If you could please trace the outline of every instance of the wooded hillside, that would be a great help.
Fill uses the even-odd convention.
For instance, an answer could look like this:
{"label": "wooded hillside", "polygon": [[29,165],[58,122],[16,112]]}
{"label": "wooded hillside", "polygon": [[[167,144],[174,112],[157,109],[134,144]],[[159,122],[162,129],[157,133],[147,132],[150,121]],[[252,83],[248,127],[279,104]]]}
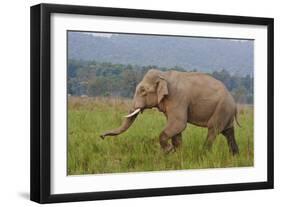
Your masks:
{"label": "wooded hillside", "polygon": [[[70,59],[68,62],[68,87],[68,94],[75,96],[87,95],[88,96],[117,96],[129,98],[132,98],[137,84],[141,81],[145,73],[152,68],[156,68],[165,71],[170,70],[187,71],[183,68],[179,67],[169,68],[152,65],[145,66],[133,65],[114,64],[109,62],[103,62],[76,60]],[[237,102],[252,104],[253,102],[253,78],[249,75],[232,75],[226,70],[222,70],[209,73],[209,74],[223,82],[232,94]]]}

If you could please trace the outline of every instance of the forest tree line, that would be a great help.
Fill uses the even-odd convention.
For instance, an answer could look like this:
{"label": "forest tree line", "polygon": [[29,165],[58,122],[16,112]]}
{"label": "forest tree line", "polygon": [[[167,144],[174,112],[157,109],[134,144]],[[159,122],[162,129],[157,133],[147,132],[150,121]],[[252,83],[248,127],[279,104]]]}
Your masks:
{"label": "forest tree line", "polygon": [[[158,67],[154,65],[145,66],[133,65],[115,64],[108,62],[85,61],[72,59],[68,60],[67,75],[67,84],[68,94],[74,96],[80,96],[84,95],[89,96],[114,96],[132,98],[135,91],[135,86],[140,82],[147,71],[152,68],[156,68],[163,71],[173,70],[182,71],[187,71],[182,68],[177,66],[172,68]],[[225,68],[220,70],[209,73],[209,74],[217,79],[222,81],[231,93],[236,101],[236,102],[240,103],[253,104],[253,78],[249,75],[242,76],[235,74],[230,74]],[[190,71],[197,71],[196,68]]]}

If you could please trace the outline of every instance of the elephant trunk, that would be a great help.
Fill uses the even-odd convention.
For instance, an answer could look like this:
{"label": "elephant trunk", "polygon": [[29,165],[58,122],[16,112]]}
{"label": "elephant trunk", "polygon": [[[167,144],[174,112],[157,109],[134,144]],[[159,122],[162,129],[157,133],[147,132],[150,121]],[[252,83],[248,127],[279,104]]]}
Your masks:
{"label": "elephant trunk", "polygon": [[139,109],[135,109],[137,110],[132,111],[131,110],[129,115],[125,116],[126,118],[123,122],[121,126],[113,130],[108,131],[103,133],[99,136],[103,139],[107,136],[115,136],[120,134],[126,131],[132,124],[136,118],[140,110]]}

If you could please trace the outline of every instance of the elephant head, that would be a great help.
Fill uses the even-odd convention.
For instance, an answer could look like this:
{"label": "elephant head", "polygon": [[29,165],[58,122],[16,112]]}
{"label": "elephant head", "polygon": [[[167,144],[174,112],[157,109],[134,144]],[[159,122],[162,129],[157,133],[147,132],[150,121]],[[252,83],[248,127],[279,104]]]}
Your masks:
{"label": "elephant head", "polygon": [[132,108],[129,110],[129,114],[124,117],[126,118],[120,127],[116,129],[108,131],[102,134],[101,137],[104,138],[107,136],[114,136],[120,134],[124,132],[131,126],[138,114],[144,110],[149,108],[158,107],[162,101],[164,97],[168,95],[168,89],[167,82],[165,78],[164,73],[160,71],[152,69],[148,71],[141,82],[137,85],[134,96],[132,104]]}

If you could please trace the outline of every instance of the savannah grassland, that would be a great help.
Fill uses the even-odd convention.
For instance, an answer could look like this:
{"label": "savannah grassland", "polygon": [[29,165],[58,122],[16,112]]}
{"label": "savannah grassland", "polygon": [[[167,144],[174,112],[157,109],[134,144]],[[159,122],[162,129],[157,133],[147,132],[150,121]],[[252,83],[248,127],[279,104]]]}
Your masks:
{"label": "savannah grassland", "polygon": [[207,129],[198,127],[188,124],[183,133],[183,142],[182,147],[175,152],[168,154],[164,154],[161,149],[159,143],[159,134],[164,127],[166,122],[164,115],[156,109],[147,110],[140,114],[130,128],[124,133],[115,137],[108,137],[103,140],[98,136],[104,131],[118,127],[122,122],[130,107],[130,100],[113,98],[68,97],[68,144],[67,149],[68,171],[68,175],[133,172],[172,170],[193,169],[234,167],[253,166],[254,161],[253,136],[253,110],[252,106],[239,106],[239,110],[238,119],[241,125],[241,129],[236,125],[235,129],[236,139],[240,151],[239,155],[233,157],[229,151],[225,137],[218,135],[211,151],[207,151],[202,148],[207,134]]}

